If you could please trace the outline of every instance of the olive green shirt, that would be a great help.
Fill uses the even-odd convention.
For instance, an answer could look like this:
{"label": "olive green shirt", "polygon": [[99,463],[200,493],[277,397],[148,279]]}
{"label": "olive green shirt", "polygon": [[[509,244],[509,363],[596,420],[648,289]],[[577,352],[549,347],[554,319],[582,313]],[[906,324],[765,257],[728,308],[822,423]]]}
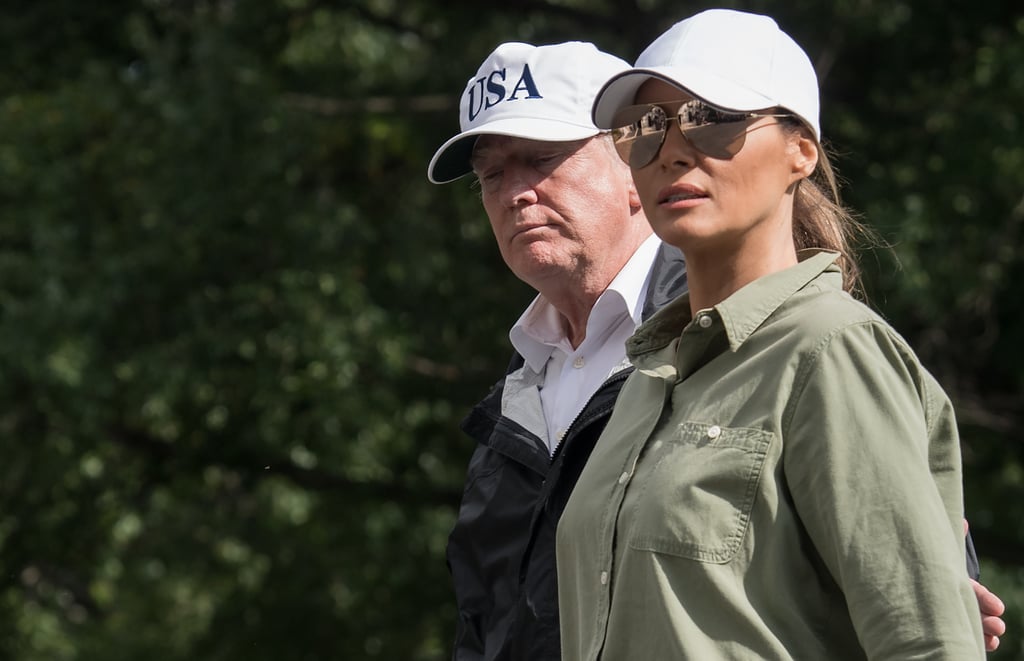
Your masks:
{"label": "olive green shirt", "polygon": [[956,425],[950,401],[904,341],[883,319],[842,291],[834,253],[819,252],[788,269],[759,279],[692,319],[687,295],[676,300],[640,327],[627,346],[636,370],[630,377],[561,518],[556,539],[564,661],[767,659],[984,659],[980,612],[966,573],[960,457]]}

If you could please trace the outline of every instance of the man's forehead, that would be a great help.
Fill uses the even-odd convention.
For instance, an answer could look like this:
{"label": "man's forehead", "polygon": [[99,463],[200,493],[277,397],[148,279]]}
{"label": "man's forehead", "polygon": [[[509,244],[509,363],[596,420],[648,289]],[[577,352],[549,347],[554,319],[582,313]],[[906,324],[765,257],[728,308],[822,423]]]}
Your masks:
{"label": "man's forehead", "polygon": [[580,148],[592,139],[590,138],[568,141],[548,141],[509,136],[487,134],[481,136],[476,140],[473,150],[471,160],[474,161],[496,155],[519,153],[527,153],[535,151],[546,151],[554,149],[561,151],[572,151]]}

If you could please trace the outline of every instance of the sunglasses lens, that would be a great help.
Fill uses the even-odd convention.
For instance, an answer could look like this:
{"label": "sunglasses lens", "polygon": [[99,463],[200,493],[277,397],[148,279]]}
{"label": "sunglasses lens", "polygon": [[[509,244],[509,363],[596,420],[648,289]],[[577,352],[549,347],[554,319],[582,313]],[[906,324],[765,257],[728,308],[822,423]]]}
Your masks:
{"label": "sunglasses lens", "polygon": [[712,158],[719,159],[730,159],[738,153],[745,143],[747,124],[741,121],[707,124],[691,128],[682,128],[683,134],[695,149]]}
{"label": "sunglasses lens", "polygon": [[670,118],[661,106],[649,104],[629,106],[619,111],[612,121],[617,128],[612,131],[613,140],[619,157],[633,169],[643,168],[655,159],[665,139],[665,135],[669,122],[674,123],[692,147],[709,157],[717,159],[729,159],[736,155],[744,145],[747,127],[747,115],[724,113],[708,106],[702,102],[694,100],[683,104],[679,107],[678,114]]}
{"label": "sunglasses lens", "polygon": [[611,132],[614,146],[621,160],[628,164],[630,161],[634,138],[631,125],[614,129]]}
{"label": "sunglasses lens", "polygon": [[663,141],[667,124],[667,116],[662,108],[652,105],[624,107],[614,118],[614,124],[620,127],[612,131],[613,140],[620,158],[634,169],[642,168],[654,159]]}

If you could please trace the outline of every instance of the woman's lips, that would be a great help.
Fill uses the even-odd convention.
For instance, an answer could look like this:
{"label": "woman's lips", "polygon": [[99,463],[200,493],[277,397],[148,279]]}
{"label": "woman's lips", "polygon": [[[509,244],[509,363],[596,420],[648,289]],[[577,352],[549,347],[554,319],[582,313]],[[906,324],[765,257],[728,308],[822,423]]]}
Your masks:
{"label": "woman's lips", "polygon": [[696,201],[704,199],[708,197],[706,193],[698,187],[685,184],[676,184],[665,188],[660,191],[657,199],[659,205],[690,205]]}

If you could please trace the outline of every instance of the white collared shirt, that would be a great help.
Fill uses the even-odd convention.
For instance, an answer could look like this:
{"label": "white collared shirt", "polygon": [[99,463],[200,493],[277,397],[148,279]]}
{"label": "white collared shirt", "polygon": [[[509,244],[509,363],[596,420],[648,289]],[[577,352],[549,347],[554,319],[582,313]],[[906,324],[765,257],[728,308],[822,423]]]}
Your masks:
{"label": "white collared shirt", "polygon": [[564,434],[590,398],[608,377],[626,367],[625,342],[633,333],[641,321],[642,303],[648,287],[650,271],[661,241],[653,234],[637,250],[595,303],[588,317],[585,340],[574,350],[565,333],[561,314],[541,295],[537,296],[509,332],[510,341],[532,371],[543,376],[540,393],[547,435],[546,442],[550,453],[554,453]]}

